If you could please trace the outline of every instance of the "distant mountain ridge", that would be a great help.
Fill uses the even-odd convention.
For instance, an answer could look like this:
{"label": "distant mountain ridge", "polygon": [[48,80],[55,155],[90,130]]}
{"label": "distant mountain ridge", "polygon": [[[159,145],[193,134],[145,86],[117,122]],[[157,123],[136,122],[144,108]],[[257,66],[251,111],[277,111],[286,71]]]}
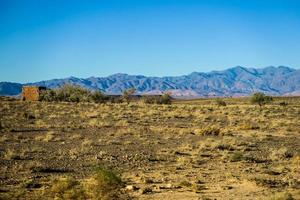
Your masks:
{"label": "distant mountain ridge", "polygon": [[22,85],[34,85],[45,86],[49,88],[56,88],[66,84],[75,84],[93,90],[99,89],[109,94],[119,94],[126,89],[133,87],[136,88],[138,93],[143,94],[160,94],[164,92],[171,92],[173,96],[196,97],[223,96],[248,96],[255,92],[263,92],[270,95],[300,95],[300,70],[298,70],[284,66],[274,67],[273,66],[260,69],[248,68],[238,66],[236,67],[221,71],[214,71],[206,73],[194,72],[188,75],[179,76],[157,77],[148,77],[140,75],[131,75],[118,73],[107,77],[92,77],[84,79],[80,78],[72,77],[61,79],[56,79],[24,84],[4,82],[0,82],[0,95],[18,95],[21,91]]}

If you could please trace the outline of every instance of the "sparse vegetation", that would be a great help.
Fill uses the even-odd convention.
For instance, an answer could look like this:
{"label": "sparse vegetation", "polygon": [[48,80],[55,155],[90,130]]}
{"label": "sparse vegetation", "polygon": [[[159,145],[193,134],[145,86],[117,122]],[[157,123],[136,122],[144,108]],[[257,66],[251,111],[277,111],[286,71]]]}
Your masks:
{"label": "sparse vegetation", "polygon": [[125,102],[129,103],[130,99],[134,94],[136,91],[136,89],[134,88],[130,88],[128,89],[123,91],[123,96],[122,97]]}
{"label": "sparse vegetation", "polygon": [[219,128],[215,126],[207,126],[209,127],[205,127],[200,129],[196,129],[194,132],[197,134],[205,136],[218,136],[221,132],[220,133],[220,128]]}
{"label": "sparse vegetation", "polygon": [[279,102],[280,107],[281,106],[285,106],[284,107],[288,105],[288,103],[284,101],[283,101]]}
{"label": "sparse vegetation", "polygon": [[68,177],[64,177],[56,179],[51,183],[51,187],[48,195],[55,199],[62,200],[71,200],[75,199],[78,200],[82,200],[86,199],[84,193],[84,191],[79,181],[76,181],[75,179]]}
{"label": "sparse vegetation", "polygon": [[[299,126],[300,98],[274,97],[274,101],[261,111],[252,106],[249,98],[223,98],[227,106],[217,106],[215,99],[181,100],[172,99],[172,104],[142,103],[135,101],[128,103],[111,103],[61,102],[40,102],[0,101],[1,119],[0,142],[0,173],[2,177],[0,187],[0,199],[147,199],[197,199],[201,198],[218,199],[263,199],[267,196],[274,199],[299,199],[300,195],[297,191],[299,187],[300,173]],[[278,106],[281,101],[287,102],[287,106]],[[103,166],[96,170],[92,170],[95,165]],[[291,195],[283,195],[282,191],[285,191]],[[119,172],[119,175],[108,169]]]}
{"label": "sparse vegetation", "polygon": [[270,200],[294,200],[293,196],[291,196],[293,195],[287,192],[285,193],[277,193],[273,195],[272,196]]}
{"label": "sparse vegetation", "polygon": [[254,93],[251,98],[251,103],[256,104],[257,104],[261,107],[260,108],[264,105],[273,101],[273,98],[270,96],[268,96],[263,93],[257,92],[259,93]]}
{"label": "sparse vegetation", "polygon": [[216,98],[215,102],[216,100],[216,105],[221,106],[226,106],[227,105],[225,101],[220,98]]}
{"label": "sparse vegetation", "polygon": [[145,103],[150,104],[171,104],[172,96],[171,98],[170,94],[166,93],[160,96],[159,95],[153,96],[146,95],[142,97],[142,101]]}
{"label": "sparse vegetation", "polygon": [[66,84],[66,85],[63,86],[57,89],[50,89],[44,90],[41,92],[40,99],[42,101],[46,101],[50,102],[54,101],[71,102],[88,102],[103,103],[108,101],[109,97],[105,95],[98,90],[96,91],[91,91],[84,88],[80,86]]}
{"label": "sparse vegetation", "polygon": [[55,199],[68,200],[74,200],[72,199],[81,200],[88,199],[95,200],[118,199],[120,194],[120,189],[123,185],[120,177],[119,177],[114,173],[110,170],[101,167],[97,167],[93,175],[85,180],[76,180],[71,177],[61,177],[53,180],[50,184],[51,186],[49,190],[47,190],[45,195]]}
{"label": "sparse vegetation", "polygon": [[90,178],[86,180],[86,189],[87,195],[89,199],[104,199],[117,199],[120,194],[120,189],[123,185],[120,177],[110,170],[106,169],[102,167],[97,167],[95,170],[94,175]]}
{"label": "sparse vegetation", "polygon": [[161,97],[161,99],[156,103],[161,104],[171,104],[171,95],[168,93],[164,93]]}
{"label": "sparse vegetation", "polygon": [[236,162],[241,161],[244,159],[244,156],[242,152],[234,152],[230,157],[230,159],[228,159],[232,162]]}
{"label": "sparse vegetation", "polygon": [[[116,96],[110,96],[103,94],[100,90],[92,91],[76,85],[71,85],[67,84],[57,89],[52,89],[42,90],[40,96],[40,101],[53,102],[78,102],[76,103],[82,102],[105,103],[118,103],[135,101],[141,99],[143,102],[151,104],[170,104],[172,99],[170,94],[166,93],[160,96],[158,95],[146,95],[141,98],[138,96],[134,96],[136,89],[134,88],[130,88],[124,91],[122,97]],[[24,117],[28,119],[35,119],[35,116],[28,113],[24,113]]]}

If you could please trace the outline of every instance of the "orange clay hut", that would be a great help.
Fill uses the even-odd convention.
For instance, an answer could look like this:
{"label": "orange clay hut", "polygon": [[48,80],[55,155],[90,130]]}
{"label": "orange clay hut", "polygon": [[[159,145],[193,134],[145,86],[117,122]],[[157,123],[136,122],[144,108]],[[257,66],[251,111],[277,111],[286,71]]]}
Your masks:
{"label": "orange clay hut", "polygon": [[40,94],[42,90],[46,90],[46,87],[36,86],[23,86],[22,91],[22,100],[25,101],[38,101],[40,97]]}

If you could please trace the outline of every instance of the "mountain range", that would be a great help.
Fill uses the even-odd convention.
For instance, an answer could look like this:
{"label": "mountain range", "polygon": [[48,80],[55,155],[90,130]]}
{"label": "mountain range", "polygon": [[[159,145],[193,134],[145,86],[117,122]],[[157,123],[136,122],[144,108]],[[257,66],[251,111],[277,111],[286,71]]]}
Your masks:
{"label": "mountain range", "polygon": [[66,84],[75,84],[93,90],[99,89],[108,94],[120,94],[126,89],[134,87],[139,94],[160,94],[166,92],[170,92],[173,96],[182,97],[200,97],[223,96],[248,96],[255,92],[263,92],[267,94],[276,96],[291,95],[293,96],[300,95],[300,71],[292,68],[283,66],[273,67],[274,66],[258,69],[238,66],[221,71],[212,71],[207,73],[195,72],[188,75],[179,76],[155,77],[149,77],[141,75],[131,75],[118,73],[107,77],[100,77],[80,78],[72,77],[60,79],[55,79],[25,84],[6,82],[0,82],[0,95],[17,95],[21,93],[22,85],[33,85],[44,86],[48,88],[56,88]]}

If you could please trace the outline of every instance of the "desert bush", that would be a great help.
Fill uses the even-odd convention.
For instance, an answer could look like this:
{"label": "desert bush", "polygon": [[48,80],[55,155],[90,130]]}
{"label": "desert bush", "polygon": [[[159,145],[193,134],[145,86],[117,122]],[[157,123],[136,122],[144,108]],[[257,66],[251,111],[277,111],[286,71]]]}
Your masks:
{"label": "desert bush", "polygon": [[195,134],[205,136],[217,136],[221,134],[220,128],[219,128],[215,126],[207,126],[209,127],[205,127],[200,129],[195,129],[194,132]]}
{"label": "desert bush", "polygon": [[220,98],[216,98],[215,101],[216,105],[221,106],[226,106],[227,105],[225,101],[224,100]]}
{"label": "desert bush", "polygon": [[21,159],[21,155],[19,153],[12,149],[8,149],[5,153],[4,155],[4,159],[9,160],[19,160]]}
{"label": "desert bush", "polygon": [[136,93],[136,89],[134,88],[130,88],[125,90],[124,89],[122,97],[123,101],[127,102],[128,104],[130,100],[130,98],[131,96],[134,95],[135,91]]}
{"label": "desert bush", "polygon": [[69,85],[67,84],[62,87],[57,89],[56,92],[57,98],[59,101],[74,102],[87,102],[89,101],[91,92],[88,90],[80,86],[73,85]]}
{"label": "desert bush", "polygon": [[121,193],[120,190],[123,185],[120,177],[110,170],[100,167],[96,167],[94,173],[90,178],[80,181],[78,181],[71,177],[66,177],[55,179],[51,182],[50,188],[45,191],[45,195],[50,197],[54,199],[65,200],[69,200],[73,199],[78,200],[84,199],[101,200],[119,199]]}
{"label": "desert bush", "polygon": [[271,200],[294,200],[293,196],[289,193],[285,192],[286,193],[277,193],[273,194],[273,197],[272,195]]}
{"label": "desert bush", "polygon": [[86,89],[82,88],[83,87],[67,84],[60,88],[52,90],[52,89],[41,91],[40,98],[41,101],[49,101],[49,102],[53,101],[57,101],[76,102],[89,101],[89,100],[91,93],[91,92]]}
{"label": "desert bush", "polygon": [[278,103],[280,104],[278,105],[283,106],[287,106],[289,104],[287,102],[283,101]]}
{"label": "desert bush", "polygon": [[146,95],[142,97],[142,101],[147,104],[155,104],[157,101],[157,96],[152,96],[148,95],[150,96]]}
{"label": "desert bush", "polygon": [[264,105],[273,101],[273,98],[270,96],[265,95],[264,93],[258,92],[259,93],[254,93],[252,97],[251,98],[251,103],[254,104],[258,104],[261,108]]}
{"label": "desert bush", "polygon": [[104,103],[110,100],[110,98],[102,93],[101,91],[95,91],[91,93],[90,97],[93,102],[98,103]]}
{"label": "desert bush", "polygon": [[51,196],[55,198],[53,199],[66,200],[74,200],[72,199],[81,200],[86,199],[84,193],[84,191],[82,187],[79,182],[72,178],[68,178],[62,178],[56,179],[52,182],[50,191],[49,191]]}
{"label": "desert bush", "polygon": [[244,122],[239,125],[239,129],[242,130],[256,130],[260,129],[260,126],[257,124],[253,122],[247,121]]}
{"label": "desert bush", "polygon": [[48,102],[57,101],[57,96],[55,91],[51,89],[46,89],[48,90],[42,90],[40,94],[39,99],[41,101],[46,101]]}
{"label": "desert bush", "polygon": [[160,96],[156,95],[157,96],[153,96],[149,95],[149,96],[146,95],[142,97],[142,101],[145,103],[150,104],[171,104],[172,97],[168,94],[166,93]]}
{"label": "desert bush", "polygon": [[291,150],[286,148],[287,147],[280,147],[282,148],[278,148],[272,149],[269,155],[269,158],[274,161],[279,160],[291,158],[293,157],[293,154]]}
{"label": "desert bush", "polygon": [[80,86],[79,86],[67,84],[57,89],[49,89],[42,91],[41,92],[40,97],[40,101],[46,101],[50,102],[54,101],[75,102],[88,102],[103,103],[109,101],[110,99],[109,97],[105,95],[100,91],[99,90],[95,91],[91,91]]}
{"label": "desert bush", "polygon": [[162,104],[171,104],[171,99],[172,99],[170,94],[166,93],[164,93],[161,97],[160,101],[157,103]]}
{"label": "desert bush", "polygon": [[178,183],[180,184],[177,184],[181,187],[191,187],[192,185],[192,183],[186,180],[184,180]]}
{"label": "desert bush", "polygon": [[86,180],[86,192],[89,199],[102,200],[105,199],[118,199],[119,193],[120,193],[120,189],[123,185],[123,184],[120,177],[110,170],[106,169],[102,167],[97,167],[93,176],[90,178]]}
{"label": "desert bush", "polygon": [[229,157],[230,162],[238,162],[243,160],[244,158],[244,156],[242,152],[234,152],[230,157],[230,159]]}

